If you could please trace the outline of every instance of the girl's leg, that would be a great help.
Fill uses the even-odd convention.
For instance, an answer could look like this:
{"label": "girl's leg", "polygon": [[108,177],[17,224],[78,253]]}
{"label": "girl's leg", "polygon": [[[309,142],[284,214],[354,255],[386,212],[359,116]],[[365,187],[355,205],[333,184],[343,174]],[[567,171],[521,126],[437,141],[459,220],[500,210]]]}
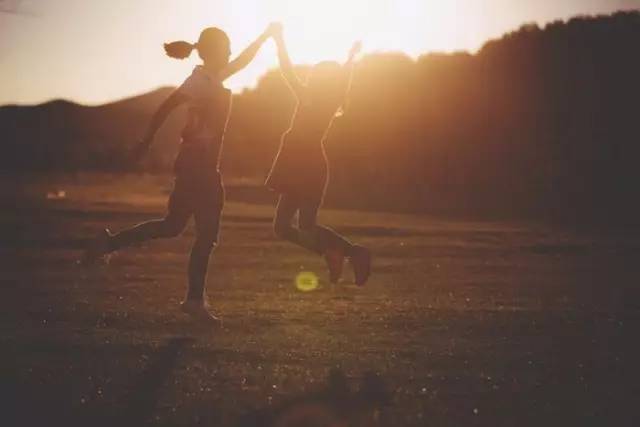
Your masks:
{"label": "girl's leg", "polygon": [[108,252],[114,251],[129,246],[149,240],[159,238],[168,238],[177,236],[183,231],[192,213],[191,201],[189,196],[190,190],[187,184],[180,179],[176,179],[172,193],[169,198],[167,215],[162,219],[148,221],[108,237],[107,248]]}
{"label": "girl's leg", "polygon": [[319,202],[303,202],[299,210],[299,215],[298,222],[301,232],[312,236],[316,250],[319,254],[325,254],[330,250],[340,250],[346,256],[350,256],[354,247],[352,243],[342,236],[330,228],[323,226],[317,224],[317,215],[319,207]]}
{"label": "girl's leg", "polygon": [[156,238],[167,238],[174,237],[180,234],[184,229],[188,220],[189,215],[177,215],[169,213],[165,218],[145,222],[125,230],[110,237],[108,243],[108,251],[110,252],[139,243]]}
{"label": "girl's leg", "polygon": [[367,281],[371,272],[371,254],[365,247],[353,244],[332,229],[322,226],[316,224],[317,214],[319,204],[309,203],[305,203],[301,208],[299,212],[299,226],[301,230],[307,230],[311,231],[315,234],[317,249],[325,255],[330,271],[330,278],[331,282],[335,283],[339,280],[342,270],[342,265],[344,257],[348,257],[353,267],[356,285],[363,286]]}
{"label": "girl's leg", "polygon": [[299,209],[299,204],[298,199],[288,195],[281,195],[276,208],[276,214],[274,220],[274,231],[277,236],[300,246],[311,251],[321,254],[317,247],[314,239],[300,232],[300,230],[292,225],[293,219],[296,213]]}
{"label": "girl's leg", "polygon": [[[346,256],[349,255],[353,246],[348,240],[329,228],[317,225],[316,221],[319,204],[318,202],[313,202],[301,201],[297,198],[287,195],[281,195],[277,207],[274,222],[274,232],[280,237],[321,255],[326,253],[327,249],[341,249]],[[292,221],[297,211],[298,213],[298,227],[292,227]]]}
{"label": "girl's leg", "polygon": [[317,215],[320,204],[319,202],[308,201],[303,203],[299,211],[298,223],[302,234],[313,240],[318,253],[323,254],[329,270],[329,281],[334,284],[338,282],[342,274],[345,257],[349,257],[351,260],[355,247],[349,241],[331,229],[317,224]]}
{"label": "girl's leg", "polygon": [[188,276],[189,284],[186,300],[200,303],[204,302],[204,292],[210,255],[217,244],[224,196],[221,189],[207,195],[203,195],[204,199],[199,202],[194,214],[196,230],[196,238],[192,247],[190,255]]}
{"label": "girl's leg", "polygon": [[[320,255],[324,255],[329,267],[331,283],[336,283],[340,279],[344,258],[348,257],[353,265],[356,277],[356,283],[360,285],[364,284],[368,278],[370,271],[370,255],[366,249],[353,244],[330,228],[317,225],[317,214],[320,203],[312,201],[301,201],[283,194],[279,200],[274,225],[274,230],[278,236],[297,244]],[[292,227],[291,222],[296,212],[298,212],[298,228]]]}

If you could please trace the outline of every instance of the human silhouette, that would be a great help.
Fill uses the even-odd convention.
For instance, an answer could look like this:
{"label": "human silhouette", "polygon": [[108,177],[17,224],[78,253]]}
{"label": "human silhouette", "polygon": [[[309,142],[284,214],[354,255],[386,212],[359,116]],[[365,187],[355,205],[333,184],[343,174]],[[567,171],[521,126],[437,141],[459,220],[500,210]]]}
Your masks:
{"label": "human silhouette", "polygon": [[152,239],[175,237],[181,233],[192,215],[195,219],[196,237],[191,250],[188,271],[188,289],[185,300],[181,304],[181,310],[199,319],[216,322],[220,320],[209,309],[204,297],[205,284],[210,253],[217,244],[221,213],[224,202],[224,190],[218,165],[231,104],[231,91],[223,86],[223,81],[244,68],[252,61],[262,45],[271,35],[275,27],[271,25],[234,60],[230,61],[230,41],[225,32],[217,28],[207,28],[202,31],[196,44],[180,41],[164,44],[168,57],[179,59],[187,58],[195,48],[203,63],[196,66],[191,74],[160,106],[153,116],[145,136],[132,150],[131,156],[135,161],[144,154],[152,142],[157,131],[168,116],[176,107],[186,103],[188,107],[187,122],[182,132],[182,139],[174,167],[175,180],[173,190],[169,198],[167,212],[164,218],[148,221],[115,234],[105,230],[96,237],[86,249],[83,261],[89,263],[113,251]]}
{"label": "human silhouette", "polygon": [[[322,62],[314,66],[306,83],[302,83],[296,75],[286,48],[281,25],[276,25],[274,32],[281,72],[298,102],[289,128],[282,137],[280,147],[265,185],[279,194],[274,223],[274,230],[276,235],[323,256],[328,264],[331,282],[336,283],[341,277],[345,258],[350,260],[354,270],[356,284],[364,285],[369,278],[371,267],[371,256],[368,249],[352,243],[331,229],[317,224],[317,214],[323,200],[328,180],[328,162],[324,147],[326,136],[334,118],[344,104],[350,88],[354,59],[361,49],[360,42],[354,44],[344,65],[334,62]],[[297,212],[298,228],[291,225]]]}

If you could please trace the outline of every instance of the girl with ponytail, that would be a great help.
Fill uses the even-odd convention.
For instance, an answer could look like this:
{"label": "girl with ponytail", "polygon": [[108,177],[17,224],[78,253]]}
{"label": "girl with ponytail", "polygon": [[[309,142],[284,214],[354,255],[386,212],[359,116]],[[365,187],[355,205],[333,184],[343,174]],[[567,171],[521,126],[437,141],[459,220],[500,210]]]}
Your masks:
{"label": "girl with ponytail", "polygon": [[230,41],[225,32],[217,28],[208,28],[202,31],[197,43],[181,41],[164,44],[167,56],[178,59],[186,59],[196,50],[202,61],[202,65],[197,65],[190,76],[163,102],[154,114],[144,137],[132,151],[133,160],[138,160],[149,148],[157,131],[174,109],[185,103],[188,107],[187,122],[183,130],[179,153],[174,164],[175,177],[173,190],[169,198],[167,213],[163,219],[151,220],[115,234],[106,229],[94,239],[86,250],[83,261],[88,264],[109,253],[150,239],[174,237],[181,233],[192,215],[195,219],[196,237],[191,250],[188,271],[188,292],[180,307],[183,311],[203,320],[217,322],[218,318],[209,311],[204,297],[204,293],[209,257],[218,240],[219,223],[224,200],[224,190],[219,169],[219,157],[230,110],[231,92],[222,85],[225,80],[244,68],[253,60],[262,45],[272,34],[275,25],[271,25],[236,58],[230,62]]}

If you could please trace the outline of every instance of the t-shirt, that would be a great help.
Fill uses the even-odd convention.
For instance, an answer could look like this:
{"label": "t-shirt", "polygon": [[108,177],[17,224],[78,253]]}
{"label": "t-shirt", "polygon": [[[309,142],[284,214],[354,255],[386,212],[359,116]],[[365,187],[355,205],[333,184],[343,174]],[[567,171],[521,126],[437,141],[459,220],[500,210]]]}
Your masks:
{"label": "t-shirt", "polygon": [[177,90],[188,97],[188,108],[187,123],[182,133],[183,142],[221,140],[224,135],[229,115],[231,99],[231,91],[223,87],[221,81],[199,64]]}

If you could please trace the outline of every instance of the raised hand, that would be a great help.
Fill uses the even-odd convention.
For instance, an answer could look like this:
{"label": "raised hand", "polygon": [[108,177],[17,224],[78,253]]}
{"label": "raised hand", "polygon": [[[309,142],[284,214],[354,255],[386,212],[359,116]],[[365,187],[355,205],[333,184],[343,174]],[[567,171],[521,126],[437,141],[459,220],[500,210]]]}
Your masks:
{"label": "raised hand", "polygon": [[278,31],[278,24],[272,23],[261,33],[259,37],[246,48],[233,60],[218,73],[219,78],[223,81],[246,67],[255,57],[261,47],[268,38],[273,36],[274,33]]}
{"label": "raised hand", "polygon": [[281,39],[283,36],[283,27],[282,23],[278,22],[274,22],[270,23],[267,29],[267,33],[275,39]]}
{"label": "raised hand", "polygon": [[349,52],[348,58],[351,60],[359,53],[361,52],[362,48],[362,42],[360,41],[356,41],[352,46]]}

